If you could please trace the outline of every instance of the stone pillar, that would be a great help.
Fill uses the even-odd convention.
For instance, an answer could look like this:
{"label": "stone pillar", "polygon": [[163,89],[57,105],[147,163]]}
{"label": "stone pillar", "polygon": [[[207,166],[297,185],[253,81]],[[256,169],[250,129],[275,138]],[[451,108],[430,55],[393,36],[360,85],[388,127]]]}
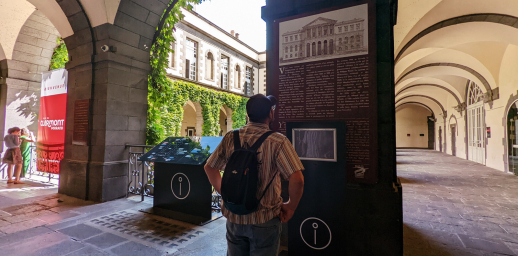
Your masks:
{"label": "stone pillar", "polygon": [[200,104],[196,102],[193,104],[195,105],[196,113],[196,128],[195,126],[196,132],[196,136],[201,137],[203,134],[203,124],[204,122],[202,112],[202,108]]}
{"label": "stone pillar", "polygon": [[227,116],[227,120],[226,118],[227,124],[227,131],[225,132],[229,132],[233,130],[233,124],[232,115],[233,111],[232,109],[225,106],[224,106]]}
{"label": "stone pillar", "polygon": [[[70,61],[66,67],[69,72],[65,150],[65,156],[61,163],[61,170],[59,192],[73,197],[95,201],[108,201],[126,196],[128,184],[128,152],[126,144],[145,144],[147,109],[147,78],[150,70],[149,57],[149,49],[159,18],[158,14],[153,14],[147,9],[139,7],[138,12],[132,13],[129,0],[121,2],[121,9],[117,15],[114,24],[105,24],[92,28],[88,22],[86,15],[76,2],[58,2],[69,19],[74,30],[74,34],[64,39],[69,51]],[[79,100],[90,100],[89,137],[86,145],[73,144],[74,122],[74,103]],[[101,51],[103,45],[110,46],[110,51]],[[161,14],[164,10],[157,7],[153,11]],[[150,3],[150,8],[156,5]]]}

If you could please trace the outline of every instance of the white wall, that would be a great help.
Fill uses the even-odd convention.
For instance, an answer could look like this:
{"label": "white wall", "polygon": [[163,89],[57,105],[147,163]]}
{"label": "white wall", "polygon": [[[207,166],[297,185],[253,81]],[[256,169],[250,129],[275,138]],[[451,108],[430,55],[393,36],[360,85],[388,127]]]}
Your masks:
{"label": "white wall", "polygon": [[[408,147],[413,148],[428,148],[428,130],[427,117],[431,115],[430,111],[422,107],[415,105],[408,104],[402,106],[397,109],[396,114],[396,146],[399,148],[404,148]],[[420,136],[420,134],[424,134],[424,136]],[[411,136],[407,136],[408,133]]]}

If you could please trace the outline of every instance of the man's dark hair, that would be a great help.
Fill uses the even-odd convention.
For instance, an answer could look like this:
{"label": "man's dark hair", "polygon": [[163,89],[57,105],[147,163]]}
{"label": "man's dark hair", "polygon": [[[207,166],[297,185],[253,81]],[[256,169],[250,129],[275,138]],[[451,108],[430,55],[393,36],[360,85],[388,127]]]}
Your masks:
{"label": "man's dark hair", "polygon": [[261,123],[265,121],[269,116],[269,114],[272,108],[278,102],[274,96],[266,96],[261,94],[257,94],[252,96],[247,103],[246,108],[248,116],[251,122],[256,122]]}

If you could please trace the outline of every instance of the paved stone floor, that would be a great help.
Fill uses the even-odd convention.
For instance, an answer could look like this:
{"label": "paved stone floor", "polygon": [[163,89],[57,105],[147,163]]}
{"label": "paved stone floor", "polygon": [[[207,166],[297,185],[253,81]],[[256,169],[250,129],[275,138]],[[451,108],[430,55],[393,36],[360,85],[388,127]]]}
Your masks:
{"label": "paved stone floor", "polygon": [[[119,255],[129,256],[158,255],[189,256],[226,255],[225,219],[221,218],[200,227],[143,213],[138,210],[151,207],[151,198],[141,203],[138,196],[99,204],[80,200],[57,194],[56,186],[34,182],[21,185],[8,185],[0,179],[0,255],[54,255]],[[518,255],[518,177],[500,172],[475,163],[440,153],[426,150],[398,150],[398,174],[403,184],[404,210],[404,254],[409,256],[448,255]]]}
{"label": "paved stone floor", "polygon": [[397,154],[398,168],[398,174],[403,185],[404,223],[404,255],[518,255],[518,177],[489,168],[472,162],[437,152],[424,150],[399,150]]}

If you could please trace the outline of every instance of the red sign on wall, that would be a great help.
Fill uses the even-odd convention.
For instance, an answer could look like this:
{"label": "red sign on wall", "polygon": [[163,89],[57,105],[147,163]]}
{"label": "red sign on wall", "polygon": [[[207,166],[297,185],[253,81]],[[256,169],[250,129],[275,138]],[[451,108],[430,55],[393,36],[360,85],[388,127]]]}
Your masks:
{"label": "red sign on wall", "polygon": [[65,127],[67,94],[67,88],[68,72],[64,69],[55,70],[42,73],[42,81],[40,105],[40,111],[38,123],[37,164],[37,171],[44,172],[59,174],[59,170],[60,162],[64,156]]}

